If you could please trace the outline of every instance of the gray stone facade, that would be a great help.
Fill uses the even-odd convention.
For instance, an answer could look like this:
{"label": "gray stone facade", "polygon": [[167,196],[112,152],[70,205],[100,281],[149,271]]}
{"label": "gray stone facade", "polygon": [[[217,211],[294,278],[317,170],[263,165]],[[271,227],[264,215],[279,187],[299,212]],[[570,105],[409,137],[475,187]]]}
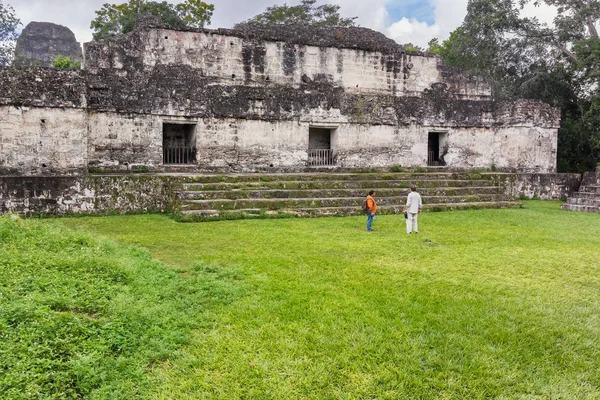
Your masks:
{"label": "gray stone facade", "polygon": [[556,168],[557,132],[560,121],[559,110],[535,101],[495,102],[489,83],[445,67],[440,58],[428,54],[410,53],[385,36],[364,28],[344,28],[284,27],[177,31],[165,29],[148,19],[131,34],[85,45],[84,69],[77,71],[59,71],[41,68],[0,69],[0,174],[22,175],[79,174],[89,169],[124,171],[138,166],[151,171],[238,172],[262,170],[295,171],[310,169],[313,157],[322,157],[333,169],[388,168],[397,164],[407,168],[438,164],[453,169],[489,168],[525,172],[554,172]]}

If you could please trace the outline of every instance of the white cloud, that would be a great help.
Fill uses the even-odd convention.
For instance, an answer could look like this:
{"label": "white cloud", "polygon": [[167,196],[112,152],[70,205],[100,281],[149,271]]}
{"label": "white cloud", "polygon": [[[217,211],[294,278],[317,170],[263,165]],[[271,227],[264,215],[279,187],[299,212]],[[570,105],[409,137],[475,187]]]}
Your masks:
{"label": "white cloud", "polygon": [[394,22],[388,26],[384,28],[384,33],[401,44],[410,43],[426,48],[429,41],[433,38],[437,38],[442,41],[448,38],[451,32],[460,26],[466,14],[466,8],[468,0],[430,0],[430,3],[433,8],[433,17],[434,23],[430,24],[429,23],[412,19],[403,18],[399,21]]}
{"label": "white cloud", "polygon": [[411,43],[422,47],[426,47],[426,45],[431,38],[439,37],[440,33],[440,28],[438,24],[429,25],[425,22],[421,22],[413,19],[409,20],[404,18],[386,28],[386,34],[401,44]]}
{"label": "white cloud", "polygon": [[[332,2],[339,5],[340,5],[340,14],[344,17],[358,17],[356,21],[359,26],[368,28],[379,31],[384,31],[388,14],[385,7],[390,0],[374,0],[370,1],[350,0],[340,0]],[[328,3],[325,1],[321,0],[320,3]]]}
{"label": "white cloud", "polygon": [[432,1],[434,8],[434,15],[436,24],[439,28],[440,33],[439,37],[440,41],[445,40],[449,37],[450,33],[461,25],[467,12],[467,6],[468,0],[434,0]]}

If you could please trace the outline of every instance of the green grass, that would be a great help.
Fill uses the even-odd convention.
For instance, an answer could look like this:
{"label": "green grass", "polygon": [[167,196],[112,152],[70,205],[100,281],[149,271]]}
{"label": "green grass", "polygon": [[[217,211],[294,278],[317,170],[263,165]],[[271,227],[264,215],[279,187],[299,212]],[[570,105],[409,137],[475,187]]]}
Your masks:
{"label": "green grass", "polygon": [[121,399],[144,398],[151,384],[151,370],[176,354],[177,350],[190,342],[192,331],[211,323],[210,310],[220,304],[227,304],[240,295],[239,274],[235,271],[222,269],[216,270],[195,266],[183,276],[167,266],[152,260],[147,252],[95,239],[86,233],[73,233],[57,227],[46,227],[39,221],[24,221],[5,216],[0,218],[0,391],[2,399]]}
{"label": "green grass", "polygon": [[[527,201],[523,209],[464,211],[420,214],[420,235],[405,235],[403,216],[378,216],[371,234],[364,232],[365,217],[227,221],[197,224],[181,224],[159,215],[123,216],[18,222],[36,232],[48,224],[51,233],[63,225],[106,236],[120,243],[147,250],[158,262],[151,260],[143,251],[101,242],[129,278],[115,284],[119,292],[136,293],[129,298],[151,321],[155,313],[143,307],[158,307],[167,314],[172,308],[182,326],[179,337],[164,355],[156,359],[140,355],[135,376],[127,377],[128,368],[104,392],[129,385],[138,389],[131,397],[161,399],[600,399],[600,215],[560,211],[558,202]],[[144,264],[170,278],[156,281],[165,286],[165,295],[151,283],[152,301],[139,301],[144,285],[134,283],[147,281]],[[110,296],[103,302],[107,319],[120,300]],[[167,336],[172,326],[163,321],[161,333]],[[56,241],[63,235],[89,238],[86,234],[60,233]],[[3,297],[1,301],[11,304],[20,297]],[[86,258],[75,258],[72,265],[81,265]],[[197,285],[206,290],[199,295],[192,289]],[[146,345],[139,343],[136,351],[146,352]],[[14,287],[26,293],[23,281]],[[30,305],[32,313],[44,304]],[[216,284],[216,294],[207,291]]]}

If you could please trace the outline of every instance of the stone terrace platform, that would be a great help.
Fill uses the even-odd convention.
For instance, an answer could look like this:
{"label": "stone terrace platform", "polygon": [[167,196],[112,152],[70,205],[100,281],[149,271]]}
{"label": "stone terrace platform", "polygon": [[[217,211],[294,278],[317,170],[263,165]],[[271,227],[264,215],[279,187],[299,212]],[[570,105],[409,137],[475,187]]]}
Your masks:
{"label": "stone terrace platform", "polygon": [[572,211],[594,212],[596,213],[600,212],[600,172],[592,173],[585,173],[580,189],[567,199],[567,204],[563,205],[561,209]]}
{"label": "stone terrace platform", "polygon": [[249,174],[186,176],[177,193],[177,210],[183,221],[276,216],[281,215],[305,217],[362,215],[361,203],[370,189],[375,190],[379,214],[401,213],[411,184],[415,184],[422,196],[425,211],[439,211],[465,209],[519,207],[520,203],[511,200],[505,193],[505,187],[497,186],[489,176],[473,173],[426,172],[422,173],[312,173],[290,174]]}
{"label": "stone terrace platform", "polygon": [[484,208],[519,207],[516,198],[560,199],[571,195],[580,188],[581,174],[479,172],[453,172],[436,170],[423,172],[375,172],[371,173],[353,172],[270,173],[262,172],[242,174],[194,173],[93,173],[64,176],[0,176],[0,213],[18,213],[24,215],[70,215],[77,214],[96,215],[150,213],[168,213],[183,221],[203,221],[244,218],[346,216],[362,214],[361,204],[370,189],[375,190],[379,214],[400,213],[404,206],[410,185],[415,183],[424,201],[424,212]]}

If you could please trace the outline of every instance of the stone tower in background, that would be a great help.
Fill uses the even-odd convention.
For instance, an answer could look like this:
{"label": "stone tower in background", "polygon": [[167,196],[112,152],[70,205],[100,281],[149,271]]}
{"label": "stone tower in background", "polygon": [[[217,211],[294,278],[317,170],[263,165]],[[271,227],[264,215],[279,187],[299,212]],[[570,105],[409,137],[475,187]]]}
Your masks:
{"label": "stone tower in background", "polygon": [[56,24],[45,22],[30,22],[23,30],[16,43],[15,56],[13,65],[18,66],[35,66],[50,67],[57,56],[68,56],[73,60],[81,62],[82,58],[81,44],[77,42],[74,34],[69,28]]}

